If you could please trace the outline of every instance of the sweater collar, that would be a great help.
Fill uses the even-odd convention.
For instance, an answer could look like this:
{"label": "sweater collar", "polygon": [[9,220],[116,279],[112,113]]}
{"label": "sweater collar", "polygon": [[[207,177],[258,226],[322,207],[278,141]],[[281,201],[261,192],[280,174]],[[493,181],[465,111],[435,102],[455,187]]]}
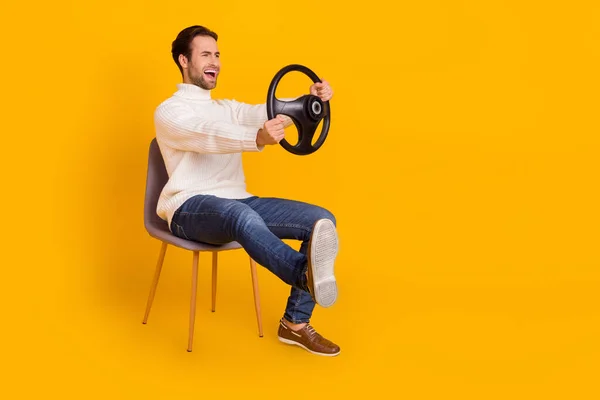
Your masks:
{"label": "sweater collar", "polygon": [[176,85],[178,89],[175,95],[181,97],[188,99],[192,99],[209,100],[211,99],[211,94],[210,90],[207,90],[193,84],[184,83],[180,83]]}

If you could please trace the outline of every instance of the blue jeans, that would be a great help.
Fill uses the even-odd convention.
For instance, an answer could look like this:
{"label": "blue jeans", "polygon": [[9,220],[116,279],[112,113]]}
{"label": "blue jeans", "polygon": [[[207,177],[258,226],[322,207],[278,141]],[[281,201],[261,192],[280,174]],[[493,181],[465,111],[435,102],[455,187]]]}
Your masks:
{"label": "blue jeans", "polygon": [[[306,273],[308,244],[314,223],[320,219],[326,218],[337,224],[334,215],[325,208],[297,201],[277,198],[266,198],[254,196],[246,199],[226,199],[209,195],[197,195],[187,200],[174,214],[171,224],[171,230],[174,235],[189,240],[218,245],[236,240],[256,262],[269,270],[287,284],[291,286],[291,292],[288,298],[284,316],[289,321],[293,323],[309,322],[316,303],[307,291]],[[295,239],[302,242],[298,252],[280,239]]]}

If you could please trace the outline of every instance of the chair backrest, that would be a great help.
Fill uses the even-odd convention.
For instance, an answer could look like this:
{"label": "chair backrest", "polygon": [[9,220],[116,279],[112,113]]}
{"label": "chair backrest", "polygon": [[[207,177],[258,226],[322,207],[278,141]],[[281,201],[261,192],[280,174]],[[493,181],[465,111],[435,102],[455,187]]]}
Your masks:
{"label": "chair backrest", "polygon": [[156,210],[158,202],[162,189],[168,181],[168,175],[160,149],[155,137],[150,144],[148,160],[144,209],[144,222],[145,226],[148,231],[154,231],[158,229],[163,230],[168,229],[168,224],[158,216]]}

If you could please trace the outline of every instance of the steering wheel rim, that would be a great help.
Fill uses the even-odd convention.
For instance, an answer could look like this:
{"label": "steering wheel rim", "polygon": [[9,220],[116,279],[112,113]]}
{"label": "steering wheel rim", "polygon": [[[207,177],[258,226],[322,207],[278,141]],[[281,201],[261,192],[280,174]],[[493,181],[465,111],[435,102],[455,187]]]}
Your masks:
{"label": "steering wheel rim", "polygon": [[[308,155],[313,153],[319,149],[324,143],[327,137],[330,126],[330,106],[329,101],[324,102],[318,97],[310,94],[302,96],[290,102],[285,102],[280,100],[275,97],[275,93],[281,79],[287,74],[294,71],[300,72],[307,76],[315,83],[321,82],[321,79],[311,70],[307,67],[299,64],[290,64],[280,69],[273,78],[268,89],[266,105],[268,118],[273,119],[278,114],[286,115],[290,117],[298,130],[298,142],[294,145],[290,144],[285,138],[280,141],[280,145],[289,152],[296,155]],[[311,143],[317,128],[322,119],[323,123],[320,135],[314,145]]]}

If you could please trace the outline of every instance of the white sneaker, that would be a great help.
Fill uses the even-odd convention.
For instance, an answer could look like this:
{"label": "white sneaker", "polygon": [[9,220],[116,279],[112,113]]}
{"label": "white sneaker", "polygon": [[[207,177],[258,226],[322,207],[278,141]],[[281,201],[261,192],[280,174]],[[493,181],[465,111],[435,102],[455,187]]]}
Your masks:
{"label": "white sneaker", "polygon": [[334,275],[334,262],[338,252],[338,239],[336,227],[330,219],[320,219],[315,223],[309,243],[308,252],[308,269],[307,273],[308,281],[308,286],[312,296],[316,303],[323,307],[330,307],[336,302],[338,293],[336,279]]}

